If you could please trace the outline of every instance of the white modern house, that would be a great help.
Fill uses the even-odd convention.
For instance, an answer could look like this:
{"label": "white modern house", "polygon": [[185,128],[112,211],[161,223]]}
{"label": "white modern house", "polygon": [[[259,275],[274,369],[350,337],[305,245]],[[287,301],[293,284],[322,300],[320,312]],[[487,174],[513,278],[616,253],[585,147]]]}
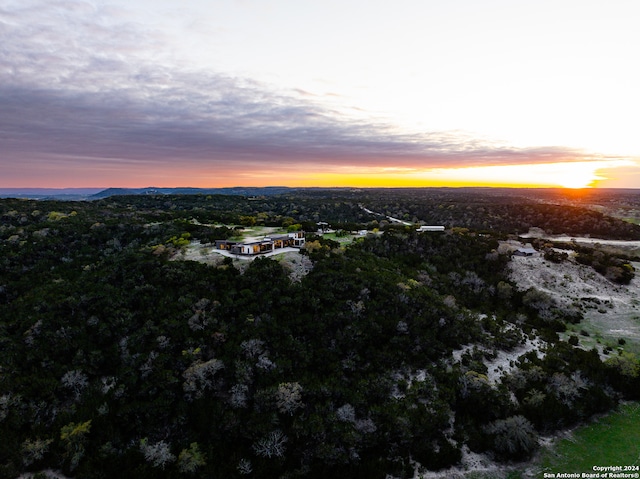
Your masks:
{"label": "white modern house", "polygon": [[417,228],[417,232],[441,232],[445,231],[445,226],[425,225],[424,225]]}

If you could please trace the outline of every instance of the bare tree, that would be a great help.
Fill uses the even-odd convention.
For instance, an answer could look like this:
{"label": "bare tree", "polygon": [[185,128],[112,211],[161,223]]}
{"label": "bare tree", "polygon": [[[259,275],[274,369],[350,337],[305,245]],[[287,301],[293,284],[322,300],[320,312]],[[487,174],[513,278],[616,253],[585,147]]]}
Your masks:
{"label": "bare tree", "polygon": [[237,468],[238,472],[242,475],[248,475],[252,473],[253,471],[251,462],[247,459],[243,458],[239,461]]}
{"label": "bare tree", "polygon": [[287,436],[285,436],[281,430],[275,430],[252,445],[252,447],[258,456],[270,458],[275,457],[283,457],[286,449],[286,444],[288,440]]}
{"label": "bare tree", "polygon": [[255,358],[261,355],[264,351],[264,341],[255,338],[243,341],[240,346],[243,353],[247,358]]}
{"label": "bare tree", "polygon": [[336,410],[336,416],[339,421],[346,422],[355,423],[356,419],[355,410],[352,405],[347,403]]}
{"label": "bare tree", "polygon": [[144,456],[146,461],[150,463],[155,467],[159,467],[163,469],[170,463],[176,460],[176,456],[171,453],[169,444],[164,441],[160,441],[150,445],[147,438],[140,439],[140,449]]}
{"label": "bare tree", "polygon": [[294,411],[303,406],[301,399],[302,387],[298,382],[287,382],[279,384],[276,394],[277,406],[279,411],[284,414],[288,414],[292,415]]}
{"label": "bare tree", "polygon": [[71,370],[66,373],[62,376],[61,381],[64,386],[69,389],[74,393],[76,400],[79,399],[82,392],[88,385],[88,378],[82,371],[78,370]]}
{"label": "bare tree", "polygon": [[191,364],[188,369],[184,371],[183,376],[184,380],[183,387],[188,399],[195,397],[200,399],[205,391],[213,387],[215,374],[225,366],[222,361],[214,358],[205,362],[198,360]]}
{"label": "bare tree", "polygon": [[247,407],[248,399],[248,387],[243,384],[235,384],[231,389],[231,395],[229,401],[232,407],[237,408],[243,408]]}

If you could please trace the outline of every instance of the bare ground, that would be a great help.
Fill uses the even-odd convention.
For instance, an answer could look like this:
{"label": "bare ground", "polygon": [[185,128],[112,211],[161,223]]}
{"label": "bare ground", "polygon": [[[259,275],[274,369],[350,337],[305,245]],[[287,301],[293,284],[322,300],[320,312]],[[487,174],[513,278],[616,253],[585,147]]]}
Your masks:
{"label": "bare ground", "polygon": [[[599,349],[608,343],[616,343],[621,337],[634,349],[640,347],[640,278],[634,278],[629,285],[619,285],[610,281],[587,266],[576,263],[570,259],[558,264],[546,260],[541,256],[534,257],[513,257],[510,267],[510,277],[522,291],[533,288],[543,291],[553,297],[559,304],[572,304],[581,309],[584,315],[584,320],[573,328],[578,330],[593,333],[592,342],[586,341],[589,346],[597,345],[600,338]],[[633,263],[635,270],[640,272],[640,263]],[[586,340],[586,336],[580,339]]]}
{"label": "bare ground", "polygon": [[[590,267],[569,260],[559,264],[547,261],[540,255],[532,257],[513,257],[510,266],[510,278],[522,292],[534,288],[544,291],[561,304],[577,304],[584,310],[584,320],[574,327],[575,331],[586,330],[592,334],[589,338],[580,336],[580,343],[585,347],[598,347],[601,352],[607,343],[617,345],[618,338],[624,338],[627,343],[625,347],[637,352],[640,348],[640,278],[634,278],[629,285],[617,285],[597,273]],[[535,461],[507,466],[493,461],[488,455],[472,453],[465,446],[460,465],[441,471],[421,471],[417,468],[413,479],[423,479],[506,478],[513,469],[521,471],[525,477],[539,477]],[[510,371],[512,362],[521,355],[534,349],[539,351],[545,344],[537,338],[528,338],[523,346],[510,352],[501,351],[493,361],[484,363],[488,366],[488,379],[493,384],[500,381],[502,375]],[[565,437],[570,431],[560,431],[557,436],[541,438],[541,446],[550,447],[558,437]],[[503,250],[514,249],[524,245],[513,243],[504,245]],[[640,273],[640,263],[633,263],[634,268]],[[454,352],[454,359],[462,354],[463,350]],[[629,247],[637,248],[635,243]]]}
{"label": "bare ground", "polygon": [[299,249],[291,248],[284,248],[270,253],[253,256],[246,256],[232,255],[225,251],[216,250],[214,246],[210,244],[202,244],[198,241],[193,241],[183,251],[174,257],[175,260],[187,260],[196,261],[215,266],[221,266],[226,257],[231,258],[235,267],[242,272],[247,268],[252,260],[261,257],[269,257],[279,262],[288,272],[292,281],[298,281],[312,269],[313,265],[307,256],[300,254]]}

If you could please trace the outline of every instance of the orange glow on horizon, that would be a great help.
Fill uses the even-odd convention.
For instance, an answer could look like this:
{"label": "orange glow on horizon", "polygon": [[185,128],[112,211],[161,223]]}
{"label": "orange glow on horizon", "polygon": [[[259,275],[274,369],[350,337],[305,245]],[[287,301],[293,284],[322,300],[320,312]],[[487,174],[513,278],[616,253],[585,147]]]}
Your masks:
{"label": "orange glow on horizon", "polygon": [[584,161],[584,162],[491,166],[460,168],[441,168],[424,170],[383,168],[377,169],[345,169],[341,172],[333,172],[313,174],[308,177],[301,186],[339,186],[370,187],[464,187],[476,186],[483,187],[546,188],[591,188],[608,179],[600,171],[610,168],[630,165],[628,161]]}
{"label": "orange glow on horizon", "polygon": [[623,176],[626,167],[637,167],[637,163],[627,160],[563,162],[540,164],[438,168],[395,167],[339,166],[311,164],[305,164],[302,171],[299,165],[282,166],[274,165],[272,169],[253,169],[239,173],[237,169],[213,167],[205,169],[177,163],[169,168],[152,170],[137,168],[107,171],[97,182],[89,170],[77,171],[73,178],[56,179],[50,176],[38,178],[30,185],[15,185],[15,187],[33,187],[56,188],[84,187],[88,184],[101,184],[107,187],[139,188],[146,187],[194,187],[199,188],[284,186],[293,187],[504,187],[521,188],[587,188],[596,187],[617,179],[614,171],[617,167]]}

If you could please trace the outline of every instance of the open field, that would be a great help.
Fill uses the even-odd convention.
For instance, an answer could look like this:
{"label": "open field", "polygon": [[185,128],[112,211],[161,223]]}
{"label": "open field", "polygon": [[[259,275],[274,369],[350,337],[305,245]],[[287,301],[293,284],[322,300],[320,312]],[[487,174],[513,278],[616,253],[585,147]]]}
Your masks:
{"label": "open field", "polygon": [[452,469],[440,474],[436,473],[428,473],[416,478],[459,479],[536,479],[543,478],[544,474],[575,473],[593,473],[593,466],[640,466],[640,404],[635,402],[622,405],[618,410],[557,437],[547,439],[539,454],[531,462],[500,467],[499,465],[491,466],[490,462],[479,463],[477,468],[466,471],[459,469]]}
{"label": "open field", "polygon": [[640,466],[640,403],[628,403],[620,407],[618,411],[577,429],[565,437],[554,440],[551,447],[542,451],[539,460],[539,468],[533,476],[526,475],[523,477],[542,477],[544,472],[556,473],[560,472],[575,473],[587,473],[592,472],[594,466]]}

